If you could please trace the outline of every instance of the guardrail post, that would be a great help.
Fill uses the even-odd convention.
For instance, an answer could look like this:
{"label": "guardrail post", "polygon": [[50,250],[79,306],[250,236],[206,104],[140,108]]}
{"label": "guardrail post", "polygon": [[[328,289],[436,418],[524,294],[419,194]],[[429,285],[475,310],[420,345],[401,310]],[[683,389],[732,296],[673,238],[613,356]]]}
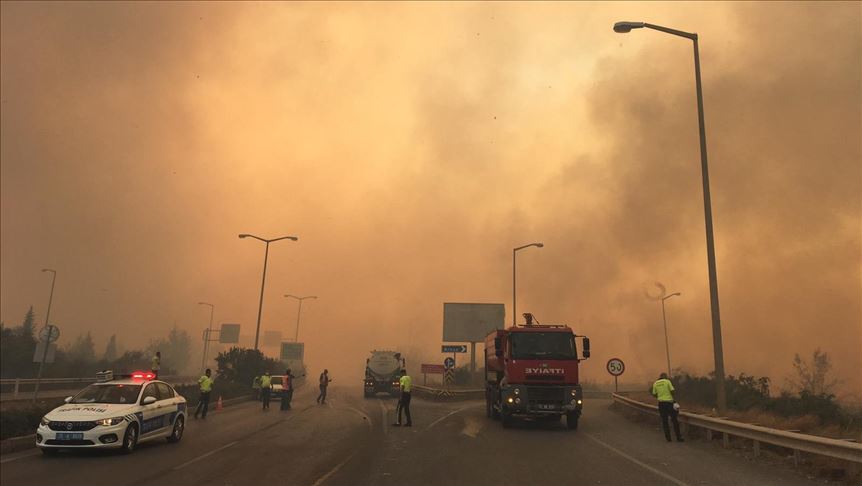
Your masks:
{"label": "guardrail post", "polygon": [[793,450],[793,454],[794,464],[795,466],[799,466],[799,464],[801,461],[801,454],[799,450]]}
{"label": "guardrail post", "polygon": [[711,429],[706,429],[706,437],[708,441],[712,441],[713,439],[713,434]]}
{"label": "guardrail post", "polygon": [[759,457],[760,455],[760,442],[754,439],[753,444],[753,451],[754,457]]}
{"label": "guardrail post", "polygon": [[17,399],[19,394],[19,390],[20,378],[15,378],[14,389],[13,397]]}
{"label": "guardrail post", "polygon": [[729,434],[725,432],[726,433],[722,433],[722,441],[724,449],[729,447],[729,438],[730,438]]}

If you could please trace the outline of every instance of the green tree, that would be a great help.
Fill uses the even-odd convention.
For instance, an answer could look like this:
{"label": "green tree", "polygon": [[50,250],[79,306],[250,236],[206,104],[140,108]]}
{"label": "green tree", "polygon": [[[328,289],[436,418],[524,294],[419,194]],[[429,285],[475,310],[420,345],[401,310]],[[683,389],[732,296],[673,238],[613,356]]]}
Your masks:
{"label": "green tree", "polygon": [[89,331],[84,335],[79,335],[68,350],[68,355],[71,360],[86,363],[90,363],[96,361],[95,347],[91,333]]}
{"label": "green tree", "polygon": [[830,395],[839,381],[830,378],[829,374],[832,369],[832,362],[827,352],[823,352],[818,348],[812,352],[812,358],[810,362],[801,358],[798,353],[794,354],[793,367],[796,374],[795,378],[791,381],[794,386],[799,392],[814,396],[823,396]]}
{"label": "green tree", "polygon": [[118,355],[117,349],[116,336],[114,333],[110,338],[107,344],[103,359],[108,362],[112,362],[116,360]]}
{"label": "green tree", "polygon": [[225,380],[243,385],[251,386],[253,378],[262,374],[266,371],[273,373],[281,371],[282,365],[279,361],[266,357],[258,350],[235,347],[233,347],[229,350],[218,354],[216,360],[218,367],[219,378]]}
{"label": "green tree", "polygon": [[34,336],[36,327],[35,316],[34,310],[32,305],[31,305],[25,316],[24,322],[22,323],[21,330],[21,334],[24,336]]}
{"label": "green tree", "polygon": [[36,339],[34,335],[35,319],[32,308],[28,311],[21,326],[11,328],[4,325],[0,329],[0,375],[7,378],[13,378],[17,377],[28,378],[34,376],[34,368],[32,360],[36,345]]}
{"label": "green tree", "polygon": [[161,352],[161,364],[163,373],[180,373],[185,372],[189,364],[192,344],[191,338],[187,332],[174,325],[166,338],[162,338],[151,341],[147,348],[150,358],[158,351]]}

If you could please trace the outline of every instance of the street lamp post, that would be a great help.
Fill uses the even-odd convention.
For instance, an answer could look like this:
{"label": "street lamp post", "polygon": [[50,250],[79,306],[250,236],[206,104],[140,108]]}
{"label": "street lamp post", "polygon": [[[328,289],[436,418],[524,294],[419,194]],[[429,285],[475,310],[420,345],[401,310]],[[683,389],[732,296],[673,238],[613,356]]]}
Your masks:
{"label": "street lamp post", "polygon": [[308,299],[317,299],[317,296],[311,296],[299,297],[287,294],[283,297],[297,299],[299,302],[296,321],[295,337],[294,342],[298,342],[298,334],[302,304],[303,300]]}
{"label": "street lamp post", "polygon": [[698,41],[698,35],[665,27],[642,22],[631,22],[626,21],[615,23],[613,28],[616,33],[629,33],[632,29],[647,28],[693,40],[695,74],[698,115],[705,222],[711,309],[717,401],[717,410],[722,414],[726,412],[725,374],[724,369],[722,337],[721,332],[719,302],[712,216],[707,157],[707,153],[701,77]]}
{"label": "street lamp post", "polygon": [[40,360],[34,392],[33,401],[35,403],[37,399],[44,363],[47,357],[48,351],[51,341],[51,331],[54,329],[49,329],[50,321],[49,321],[57,272],[52,269],[42,269],[42,272],[52,272],[52,282],[44,326],[47,331],[42,359]]}
{"label": "street lamp post", "polygon": [[271,239],[266,239],[250,234],[238,234],[239,238],[243,239],[249,237],[256,239],[265,243],[265,257],[262,278],[261,292],[260,297],[256,331],[255,338],[255,344],[254,349],[258,350],[260,327],[265,284],[266,272],[268,257],[268,252],[269,244],[276,241],[287,239],[294,241],[298,241],[298,237],[292,236],[287,236]]}
{"label": "street lamp post", "polygon": [[209,303],[203,302],[198,302],[198,305],[202,305],[209,306],[211,309],[210,319],[209,322],[209,326],[206,332],[206,337],[204,341],[204,347],[202,360],[201,371],[203,374],[207,357],[210,338],[212,332],[212,328],[214,309],[214,305]]}
{"label": "street lamp post", "polygon": [[515,326],[517,317],[516,306],[516,253],[521,250],[534,246],[538,248],[542,248],[544,246],[543,243],[533,243],[518,247],[513,249],[513,326]]}
{"label": "street lamp post", "polygon": [[671,367],[669,353],[669,342],[667,328],[667,323],[665,309],[665,301],[670,298],[675,296],[679,296],[681,295],[680,291],[661,298],[663,320],[666,345],[667,371],[669,378],[671,375]]}

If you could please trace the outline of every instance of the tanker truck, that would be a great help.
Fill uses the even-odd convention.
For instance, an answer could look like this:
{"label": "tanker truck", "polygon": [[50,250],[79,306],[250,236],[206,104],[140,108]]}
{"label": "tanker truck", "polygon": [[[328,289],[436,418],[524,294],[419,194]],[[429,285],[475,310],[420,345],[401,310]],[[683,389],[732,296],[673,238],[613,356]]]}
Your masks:
{"label": "tanker truck", "polygon": [[[582,410],[583,394],[579,381],[579,361],[590,357],[589,338],[576,335],[571,328],[565,325],[532,325],[532,315],[526,314],[527,325],[496,330],[487,335],[485,341],[486,397],[486,416],[501,420],[503,427],[509,427],[515,418],[559,420],[565,415],[568,429],[577,429]],[[582,359],[577,356],[576,338],[582,338]]]}
{"label": "tanker truck", "polygon": [[406,361],[400,352],[392,351],[381,351],[375,350],[371,352],[371,357],[366,360],[366,364],[364,384],[364,398],[374,397],[378,392],[385,392],[393,396],[397,396],[400,392],[399,383],[402,369],[406,369]]}

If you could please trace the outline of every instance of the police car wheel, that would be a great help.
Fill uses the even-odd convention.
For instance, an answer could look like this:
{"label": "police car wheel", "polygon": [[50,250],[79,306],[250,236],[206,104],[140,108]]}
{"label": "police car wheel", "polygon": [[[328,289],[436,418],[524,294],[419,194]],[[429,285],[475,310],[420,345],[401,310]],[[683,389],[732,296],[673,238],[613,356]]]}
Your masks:
{"label": "police car wheel", "polygon": [[136,424],[132,423],[127,428],[123,438],[122,449],[121,449],[124,454],[131,454],[135,450],[138,438],[138,429]]}
{"label": "police car wheel", "polygon": [[178,416],[175,421],[172,433],[167,439],[168,442],[175,443],[180,441],[183,435],[184,429],[184,419],[182,416]]}
{"label": "police car wheel", "polygon": [[577,430],[578,427],[579,415],[575,413],[571,413],[567,414],[567,421],[566,419],[568,429],[573,430]]}
{"label": "police car wheel", "polygon": [[59,450],[54,448],[41,448],[41,451],[44,456],[49,456],[47,457],[55,456],[58,454]]}

